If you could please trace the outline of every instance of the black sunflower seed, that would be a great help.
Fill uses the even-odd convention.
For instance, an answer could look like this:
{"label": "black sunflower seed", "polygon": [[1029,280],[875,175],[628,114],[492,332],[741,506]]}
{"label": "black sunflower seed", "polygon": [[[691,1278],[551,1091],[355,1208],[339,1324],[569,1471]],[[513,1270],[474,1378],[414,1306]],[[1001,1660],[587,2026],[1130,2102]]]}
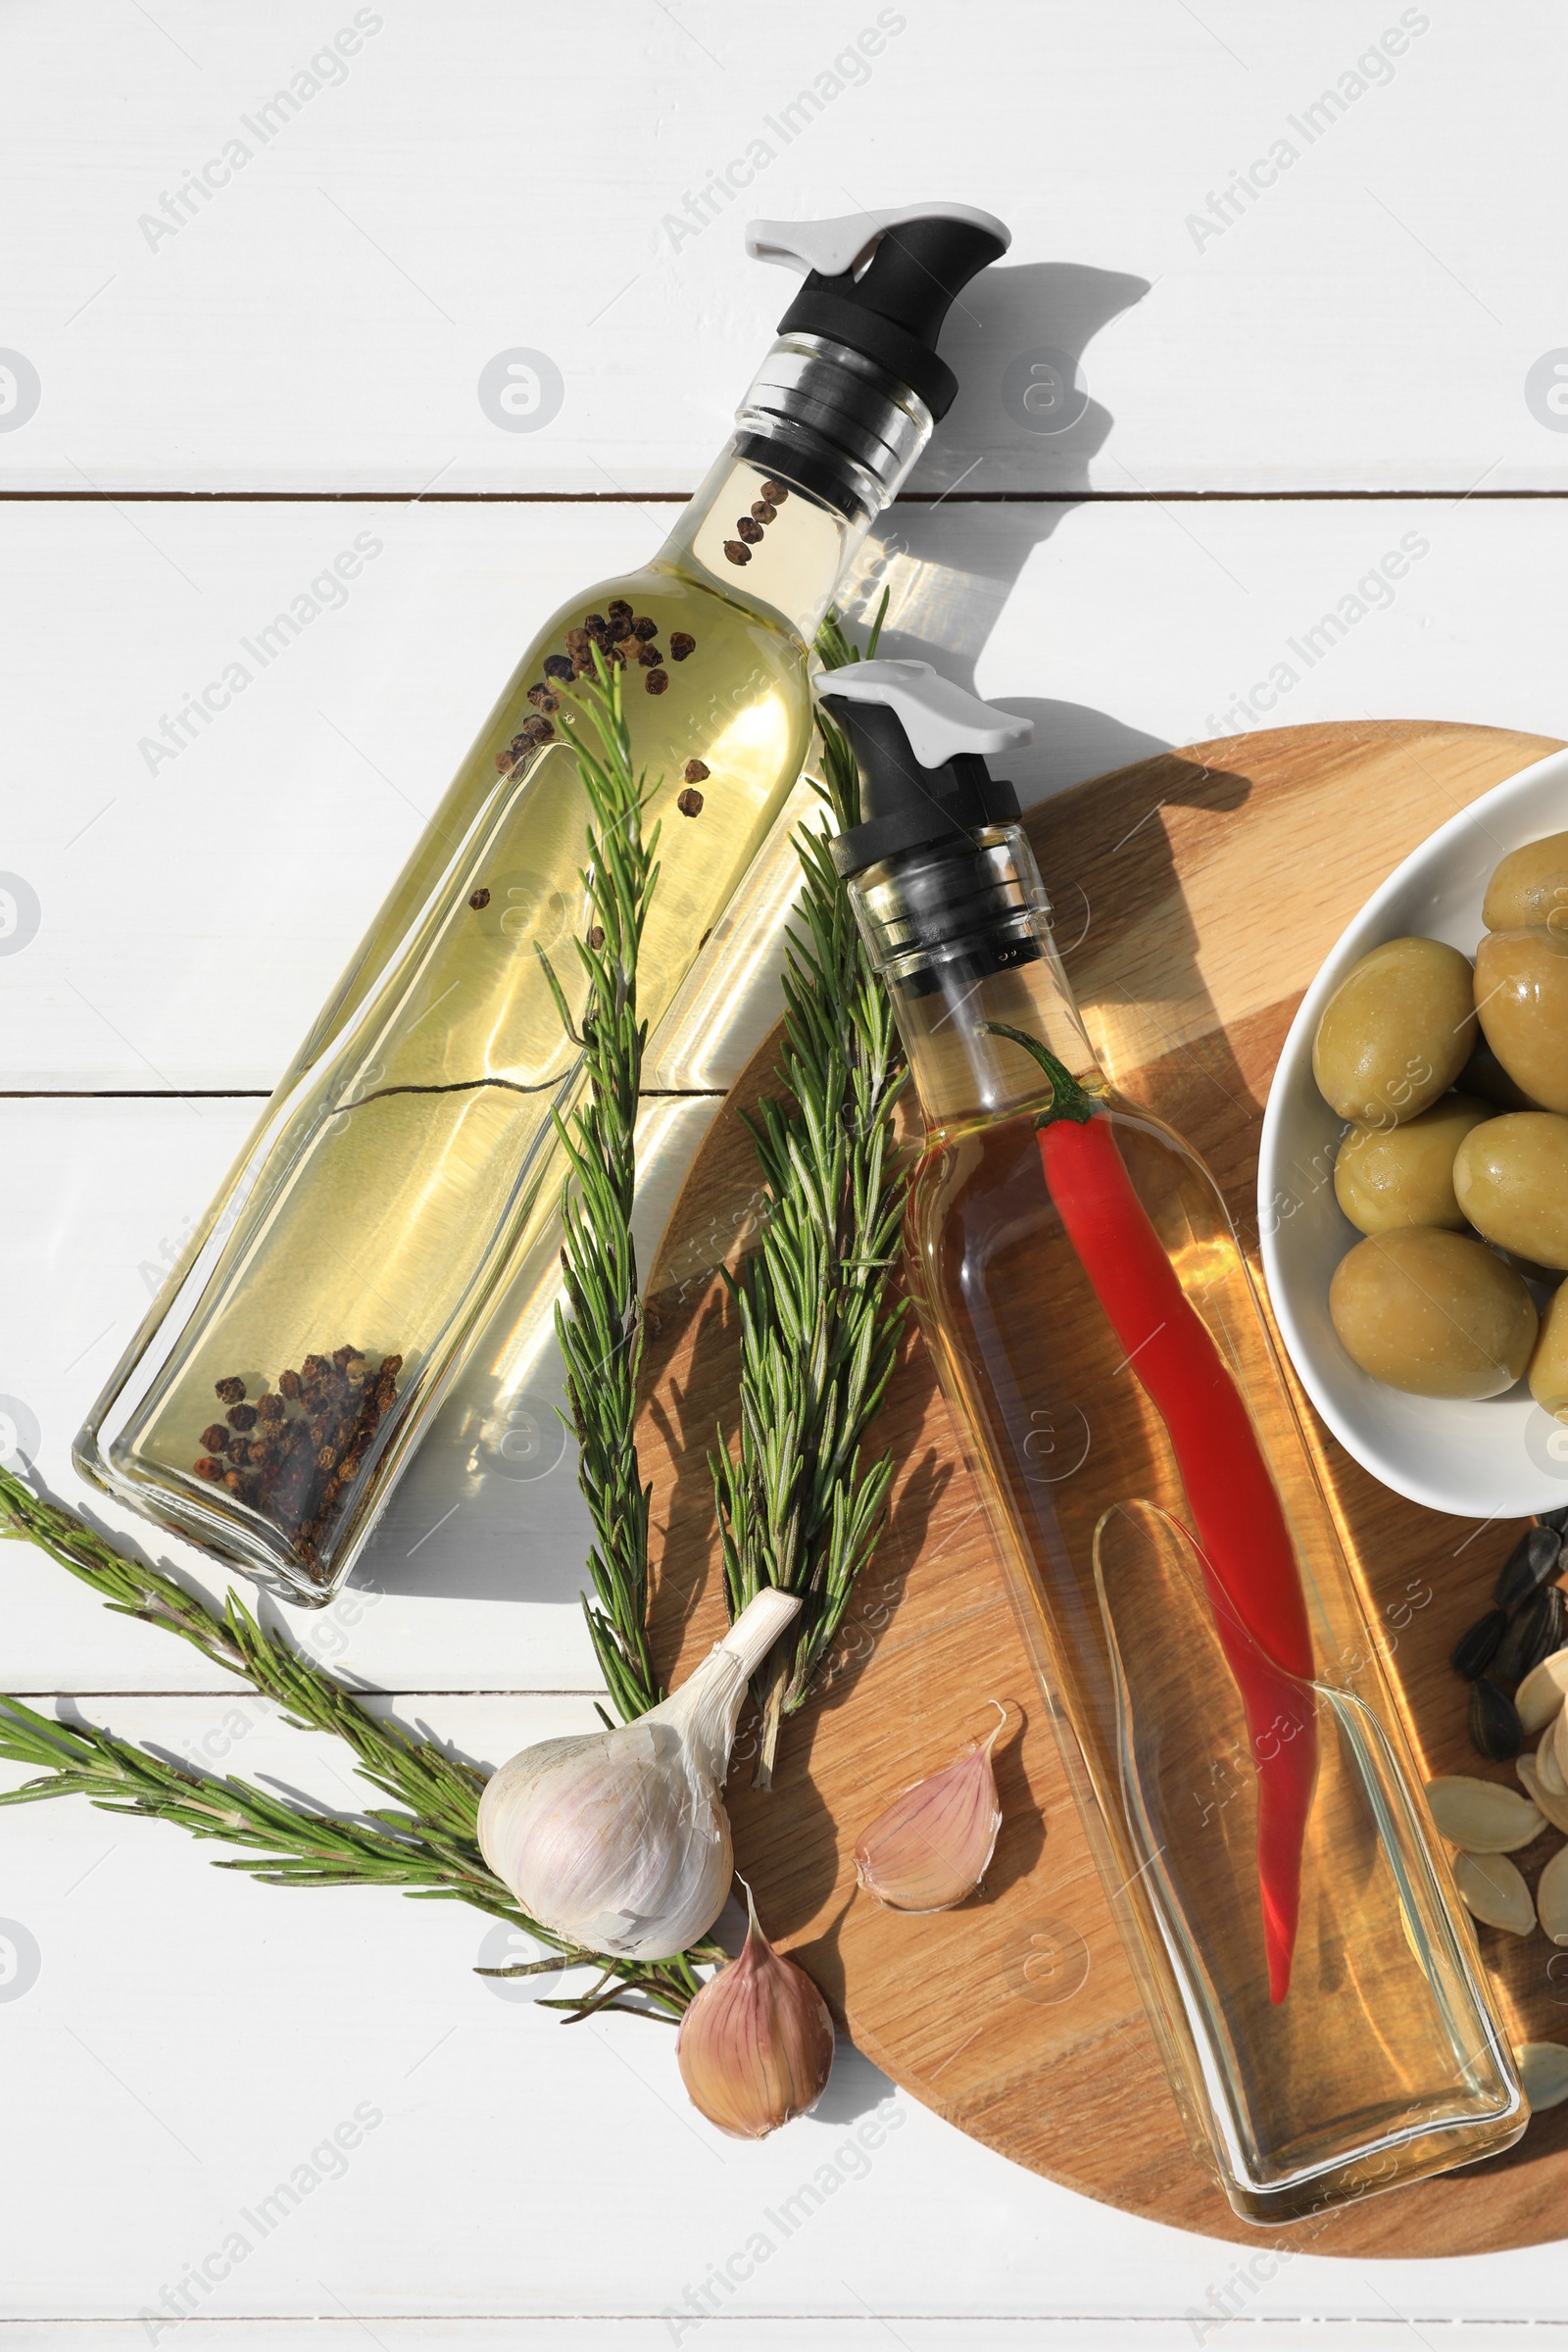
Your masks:
{"label": "black sunflower seed", "polygon": [[1494,1607],[1480,1619],[1462,1636],[1450,1653],[1450,1664],[1454,1672],[1467,1681],[1473,1681],[1484,1673],[1495,1654],[1507,1626],[1506,1613]]}
{"label": "black sunflower seed", "polygon": [[1496,1762],[1507,1761],[1518,1755],[1523,1745],[1523,1734],[1518,1714],[1512,1700],[1492,1682],[1483,1677],[1475,1681],[1472,1687],[1469,1707],[1469,1732],[1472,1744],[1482,1756]]}
{"label": "black sunflower seed", "polygon": [[1538,1525],[1529,1529],[1515,1545],[1498,1576],[1494,1594],[1495,1606],[1511,1611],[1538,1591],[1557,1570],[1563,1539],[1555,1530],[1545,1525]]}
{"label": "black sunflower seed", "polygon": [[1516,1684],[1546,1656],[1564,1644],[1565,1599],[1559,1587],[1546,1585],[1515,1611],[1493,1660],[1493,1671],[1499,1682]]}

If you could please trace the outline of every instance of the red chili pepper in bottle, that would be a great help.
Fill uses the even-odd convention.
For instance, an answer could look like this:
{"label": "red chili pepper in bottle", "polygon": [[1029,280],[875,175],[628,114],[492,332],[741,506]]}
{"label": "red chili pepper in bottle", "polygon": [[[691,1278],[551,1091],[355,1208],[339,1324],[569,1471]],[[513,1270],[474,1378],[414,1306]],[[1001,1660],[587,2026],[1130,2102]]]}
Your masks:
{"label": "red chili pepper in bottle", "polygon": [[1313,1653],[1299,1571],[1281,1501],[1245,1400],[1206,1324],[1191,1302],[1129,1176],[1103,1104],[1037,1040],[1003,1023],[986,1024],[1032,1054],[1052,1082],[1052,1102],[1035,1119],[1045,1181],[1069,1239],[1134,1373],[1165,1423],[1186,1492],[1220,1639],[1243,1700],[1258,1773],[1257,1856],[1271,1999],[1278,2004],[1288,1991],[1298,1912],[1301,1853],[1317,1767],[1316,1726],[1309,1692]]}

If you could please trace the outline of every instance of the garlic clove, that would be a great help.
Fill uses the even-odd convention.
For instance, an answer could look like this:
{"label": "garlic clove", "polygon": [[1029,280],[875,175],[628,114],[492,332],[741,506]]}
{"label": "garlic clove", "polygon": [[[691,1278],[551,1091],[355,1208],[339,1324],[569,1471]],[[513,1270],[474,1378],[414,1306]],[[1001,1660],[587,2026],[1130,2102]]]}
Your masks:
{"label": "garlic clove", "polygon": [[821,1995],[804,1969],[772,1948],[760,1929],[749,1886],[749,1930],[741,1954],[702,1987],[682,2017],[676,2042],[677,2063],[688,2094],[704,2117],[729,2135],[756,2140],[815,2106],[827,2082],[834,2056],[834,2027]]}
{"label": "garlic clove", "polygon": [[733,1871],[730,1830],[720,1791],[748,1680],[800,1605],[799,1597],[768,1588],[757,1594],[727,1635],[670,1697],[635,1721],[609,1731],[539,1742],[514,1756],[487,1782],[478,1809],[478,1840],[486,1861],[529,1916],[572,1944],[596,1953],[648,1960],[673,1957],[706,1935],[723,1906]]}
{"label": "garlic clove", "polygon": [[992,1858],[1003,1817],[990,1753],[1006,1721],[1005,1709],[1001,1709],[1001,1720],[984,1740],[971,1742],[948,1768],[913,1785],[894,1801],[863,1834],[854,1849],[858,1881],[886,1907],[918,1915],[954,1907],[976,1890]]}

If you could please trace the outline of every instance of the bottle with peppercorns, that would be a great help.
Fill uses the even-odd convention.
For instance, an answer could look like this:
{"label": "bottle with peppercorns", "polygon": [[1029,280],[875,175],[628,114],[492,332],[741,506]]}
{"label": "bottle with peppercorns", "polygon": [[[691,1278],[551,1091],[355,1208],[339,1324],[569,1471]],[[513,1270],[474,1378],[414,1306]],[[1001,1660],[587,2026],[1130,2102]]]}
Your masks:
{"label": "bottle with peppercorns", "polygon": [[[936,205],[812,223],[754,223],[749,250],[801,270],[805,280],[738,415],[736,431],[664,544],[643,568],[576,598],[549,620],[522,661],[76,1444],[83,1475],[299,1599],[324,1602],[351,1570],[439,1400],[475,1344],[485,1306],[509,1288],[531,1336],[549,1334],[560,1178],[552,1112],[570,1108],[578,1071],[540,959],[572,974],[569,941],[589,924],[581,876],[588,810],[571,747],[574,683],[603,662],[620,673],[634,767],[656,784],[650,815],[661,823],[660,876],[639,952],[639,996],[659,1056],[661,1025],[705,942],[733,904],[800,775],[812,736],[808,646],[868,526],[894,497],[957,389],[935,345],[950,302],[1009,242],[1003,224],[967,208]],[[503,1351],[524,1377],[532,1336]],[[216,1421],[213,1408],[232,1382],[244,1391]]]}
{"label": "bottle with peppercorns", "polygon": [[990,776],[986,755],[1028,740],[1030,723],[977,702],[921,662],[874,660],[819,676],[824,707],[849,735],[861,772],[860,821],[831,844],[869,952],[891,994],[926,1130],[906,1215],[906,1275],[983,1495],[1104,1884],[1197,2151],[1244,2220],[1283,2224],[1494,2154],[1517,2140],[1528,2114],[1513,2056],[1422,1787],[1377,1640],[1295,1411],[1218,1186],[1182,1138],[1109,1083],[1099,1066],[1053,941],[1043,888],[1011,785]]}

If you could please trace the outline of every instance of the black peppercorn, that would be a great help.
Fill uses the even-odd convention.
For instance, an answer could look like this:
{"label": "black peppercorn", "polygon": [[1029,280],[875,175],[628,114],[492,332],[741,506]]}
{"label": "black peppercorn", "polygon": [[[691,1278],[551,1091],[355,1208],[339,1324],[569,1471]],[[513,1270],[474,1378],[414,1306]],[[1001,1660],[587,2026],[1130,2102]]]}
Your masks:
{"label": "black peppercorn", "polygon": [[[545,683],[536,683],[527,690],[526,700],[538,710],[549,714],[560,709],[559,697]],[[566,675],[570,675],[570,665],[568,662]]]}
{"label": "black peppercorn", "polygon": [[632,622],[632,632],[638,639],[646,642],[657,636],[659,624],[652,616],[642,615],[634,618]]}
{"label": "black peppercorn", "polygon": [[755,544],[760,541],[763,535],[762,525],[749,514],[739,518],[736,525],[737,533],[741,539],[751,544]]}
{"label": "black peppercorn", "polygon": [[628,612],[616,612],[610,620],[607,633],[612,642],[619,644],[632,635],[632,618]]}
{"label": "black peppercorn", "polygon": [[471,908],[476,911],[480,911],[489,905],[491,895],[488,889],[481,887],[471,894],[468,903]]}
{"label": "black peppercorn", "polygon": [[688,783],[697,783],[707,780],[710,773],[709,766],[699,759],[694,758],[686,761],[683,771],[683,778]]}
{"label": "black peppercorn", "polygon": [[695,638],[685,631],[672,631],[669,637],[669,651],[671,659],[677,662],[683,662],[696,648]]}
{"label": "black peppercorn", "polygon": [[785,502],[789,494],[785,486],[773,479],[767,479],[761,483],[761,496],[776,507]]}
{"label": "black peppercorn", "polygon": [[228,1430],[220,1424],[214,1423],[201,1433],[200,1443],[209,1453],[221,1453],[227,1450],[230,1439]]}
{"label": "black peppercorn", "polygon": [[694,818],[701,814],[704,805],[704,795],[694,788],[688,787],[679,794],[676,805],[680,812],[687,817]]}
{"label": "black peppercorn", "polygon": [[736,564],[743,565],[751,562],[751,552],[749,547],[736,540],[725,540],[723,544],[723,552],[727,560]]}
{"label": "black peppercorn", "polygon": [[661,695],[667,690],[669,683],[669,673],[662,667],[648,670],[645,679],[645,688],[650,695]]}
{"label": "black peppercorn", "polygon": [[597,951],[603,947],[606,935],[602,926],[596,924],[590,927],[587,936],[587,943],[591,950]]}
{"label": "black peppercorn", "polygon": [[572,664],[568,655],[553,654],[545,658],[543,665],[546,676],[564,680],[569,679],[572,673]]}
{"label": "black peppercorn", "polygon": [[766,525],[776,518],[777,508],[765,500],[760,500],[754,503],[750,511],[752,515],[760,524]]}
{"label": "black peppercorn", "polygon": [[657,645],[643,643],[638,647],[637,658],[641,665],[651,668],[661,666],[662,662],[662,654]]}
{"label": "black peppercorn", "polygon": [[615,599],[609,603],[607,610],[611,618],[631,617],[633,609],[630,603],[623,599]]}
{"label": "black peppercorn", "polygon": [[247,1404],[239,1404],[230,1408],[226,1416],[229,1426],[239,1432],[246,1432],[255,1426],[258,1416],[255,1406]]}
{"label": "black peppercorn", "polygon": [[226,1404],[235,1404],[244,1400],[246,1394],[246,1385],[242,1379],[231,1376],[217,1382],[215,1392],[220,1401]]}

